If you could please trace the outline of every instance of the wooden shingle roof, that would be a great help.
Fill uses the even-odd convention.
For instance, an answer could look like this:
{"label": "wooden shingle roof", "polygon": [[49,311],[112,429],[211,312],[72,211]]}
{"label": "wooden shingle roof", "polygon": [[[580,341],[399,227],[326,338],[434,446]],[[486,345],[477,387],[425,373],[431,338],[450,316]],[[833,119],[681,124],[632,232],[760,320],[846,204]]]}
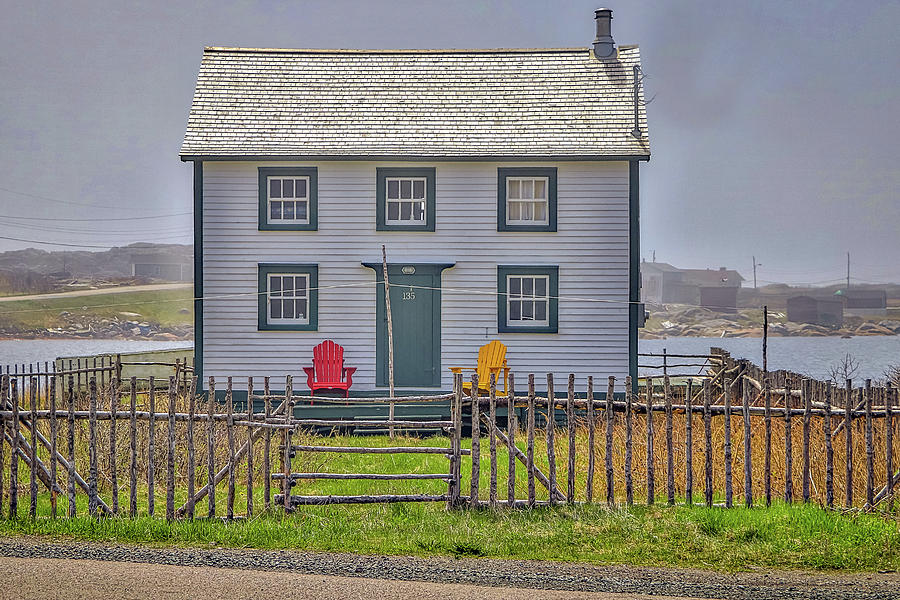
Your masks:
{"label": "wooden shingle roof", "polygon": [[642,91],[638,95],[640,138],[634,137],[634,66],[639,66],[639,52],[636,46],[621,46],[615,59],[597,60],[588,49],[366,51],[205,48],[181,152],[182,159],[296,158],[427,159],[649,158],[649,143]]}

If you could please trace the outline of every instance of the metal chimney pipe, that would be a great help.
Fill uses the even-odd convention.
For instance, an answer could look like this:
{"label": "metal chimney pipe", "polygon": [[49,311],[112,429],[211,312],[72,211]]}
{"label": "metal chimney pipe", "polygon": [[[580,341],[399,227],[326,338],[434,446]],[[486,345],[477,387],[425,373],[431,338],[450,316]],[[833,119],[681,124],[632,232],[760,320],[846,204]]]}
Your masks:
{"label": "metal chimney pipe", "polygon": [[593,51],[595,56],[600,59],[612,58],[616,53],[615,44],[611,34],[611,30],[612,10],[607,8],[595,9],[596,37],[593,43]]}

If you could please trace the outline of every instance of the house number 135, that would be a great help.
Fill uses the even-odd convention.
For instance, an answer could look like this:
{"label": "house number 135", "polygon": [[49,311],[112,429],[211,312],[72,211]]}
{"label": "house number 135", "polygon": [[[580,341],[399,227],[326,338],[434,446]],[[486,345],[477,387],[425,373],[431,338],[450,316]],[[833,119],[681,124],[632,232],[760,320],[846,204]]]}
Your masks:
{"label": "house number 135", "polygon": [[407,300],[415,300],[416,296],[414,291],[411,288],[410,290],[402,292],[402,300],[406,301]]}

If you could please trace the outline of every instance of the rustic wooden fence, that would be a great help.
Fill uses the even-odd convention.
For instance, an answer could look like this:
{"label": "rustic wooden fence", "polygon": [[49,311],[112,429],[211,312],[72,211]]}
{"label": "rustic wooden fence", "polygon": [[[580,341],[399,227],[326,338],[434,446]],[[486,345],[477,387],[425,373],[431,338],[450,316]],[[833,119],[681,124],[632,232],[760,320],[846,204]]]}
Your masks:
{"label": "rustic wooden fence", "polygon": [[[84,393],[78,390],[73,372],[65,378],[65,389],[56,390],[60,377],[50,377],[45,395],[35,375],[22,387],[17,377],[2,376],[0,391],[0,483],[0,512],[17,516],[20,493],[29,499],[29,515],[36,516],[39,494],[49,494],[50,516],[58,516],[58,498],[67,504],[60,512],[75,517],[86,498],[89,515],[155,516],[157,499],[165,489],[164,516],[170,518],[220,515],[224,493],[224,518],[251,517],[262,509],[319,504],[430,501],[454,507],[524,507],[600,500],[612,506],[659,502],[695,504],[695,493],[706,506],[769,505],[773,498],[870,509],[884,500],[891,502],[900,477],[893,464],[896,390],[889,385],[841,385],[758,372],[754,365],[725,356],[703,381],[650,378],[633,388],[631,379],[577,382],[570,374],[564,390],[547,374],[545,395],[537,395],[535,376],[528,375],[526,393],[516,391],[516,378],[511,373],[508,395],[498,395],[494,380],[486,397],[464,394],[460,375],[451,394],[394,398],[394,402],[429,402],[449,404],[449,419],[305,419],[302,405],[313,399],[294,394],[290,375],[283,392],[273,393],[265,377],[261,395],[252,378],[242,379],[249,402],[235,411],[233,380],[208,379],[208,393],[196,395],[197,378],[190,378],[186,391],[174,374],[162,390],[153,379],[145,390],[135,378],[121,383],[113,377],[105,386],[92,376]],[[432,454],[448,459],[445,471],[390,474],[382,472],[339,473],[307,468],[307,457],[327,453],[370,455],[373,472],[381,455]],[[330,446],[307,432],[325,429],[432,430],[445,436],[447,445]],[[422,493],[297,495],[292,488],[322,479],[421,482]],[[383,402],[387,399],[316,399],[320,402],[354,403]],[[463,426],[471,428],[471,447],[463,448]],[[27,486],[19,480],[19,463],[29,469]],[[446,492],[433,492],[435,480],[446,485]],[[562,412],[564,427],[538,425],[558,423]],[[309,436],[312,441],[297,442],[297,434]]]}

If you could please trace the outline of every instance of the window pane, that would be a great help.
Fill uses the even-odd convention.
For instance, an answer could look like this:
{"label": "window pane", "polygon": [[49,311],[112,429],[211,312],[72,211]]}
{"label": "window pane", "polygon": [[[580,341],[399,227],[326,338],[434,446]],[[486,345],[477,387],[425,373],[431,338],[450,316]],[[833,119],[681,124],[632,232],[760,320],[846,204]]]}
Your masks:
{"label": "window pane", "polygon": [[293,317],[295,306],[295,302],[292,300],[282,300],[283,306],[283,318],[289,319]]}
{"label": "window pane", "polygon": [[277,276],[271,276],[269,283],[269,290],[271,295],[280,295],[281,287],[281,277]]}
{"label": "window pane", "polygon": [[294,215],[295,202],[284,202],[283,218],[286,220],[292,220],[295,218]]}
{"label": "window pane", "polygon": [[509,280],[509,294],[517,296],[521,294],[521,278],[517,277],[510,277]]}
{"label": "window pane", "polygon": [[542,179],[534,180],[534,199],[546,199],[546,181]]}
{"label": "window pane", "polygon": [[421,199],[425,198],[425,180],[417,180],[413,182],[413,197],[416,199]]}
{"label": "window pane", "polygon": [[510,199],[516,199],[520,198],[520,181],[511,179],[507,181],[507,197]]}
{"label": "window pane", "polygon": [[390,199],[399,199],[400,195],[400,184],[399,180],[394,179],[392,180],[388,180],[387,185],[387,197]]}
{"label": "window pane", "polygon": [[282,309],[281,300],[274,299],[270,301],[270,318],[274,319],[278,319],[282,318]]}
{"label": "window pane", "polygon": [[307,220],[307,204],[304,200],[303,202],[295,202],[295,218],[299,220]]}
{"label": "window pane", "polygon": [[547,321],[547,301],[538,301],[534,303],[535,313],[535,320],[540,321]]}
{"label": "window pane", "polygon": [[535,281],[535,296],[542,297],[547,297],[547,278],[537,278]]}
{"label": "window pane", "polygon": [[286,179],[282,181],[282,197],[287,198],[292,198],[294,195],[294,180],[290,179]]}
{"label": "window pane", "polygon": [[522,205],[521,220],[525,221],[529,221],[533,220],[532,217],[533,203],[529,202],[523,202]]}
{"label": "window pane", "polygon": [[533,180],[525,180],[521,182],[521,197],[524,199],[529,199],[533,198]]}
{"label": "window pane", "polygon": [[534,317],[533,310],[534,303],[531,301],[522,301],[522,320],[533,320]]}
{"label": "window pane", "polygon": [[425,202],[417,202],[413,204],[413,219],[419,221],[425,221]]}
{"label": "window pane", "polygon": [[306,319],[307,311],[307,302],[304,298],[303,300],[297,300],[295,308],[295,318],[300,319]]}
{"label": "window pane", "polygon": [[514,321],[521,320],[521,301],[509,301],[509,320]]}
{"label": "window pane", "polygon": [[400,181],[400,195],[401,199],[412,199],[412,181],[408,179],[404,179]]}
{"label": "window pane", "polygon": [[302,198],[307,198],[307,179],[296,179],[295,182],[295,197]]}
{"label": "window pane", "polygon": [[546,215],[546,203],[542,202],[534,203],[534,220],[537,221],[542,221],[542,222],[547,220]]}
{"label": "window pane", "polygon": [[517,221],[521,219],[521,203],[519,202],[510,201],[508,204],[508,210],[507,221]]}
{"label": "window pane", "polygon": [[525,296],[533,296],[533,289],[534,279],[530,277],[526,277],[522,279],[522,294]]}
{"label": "window pane", "polygon": [[281,198],[281,181],[277,179],[269,179],[270,189],[270,198]]}
{"label": "window pane", "polygon": [[400,220],[405,221],[411,220],[412,216],[412,203],[407,202],[403,202],[399,204],[401,208],[400,216]]}
{"label": "window pane", "polygon": [[270,219],[274,220],[278,220],[282,218],[282,205],[281,201],[273,201],[270,205]]}
{"label": "window pane", "polygon": [[397,202],[388,202],[388,220],[395,221],[399,219],[400,208],[400,204]]}
{"label": "window pane", "polygon": [[307,278],[304,276],[296,276],[294,283],[294,295],[302,297],[306,295],[307,282]]}

